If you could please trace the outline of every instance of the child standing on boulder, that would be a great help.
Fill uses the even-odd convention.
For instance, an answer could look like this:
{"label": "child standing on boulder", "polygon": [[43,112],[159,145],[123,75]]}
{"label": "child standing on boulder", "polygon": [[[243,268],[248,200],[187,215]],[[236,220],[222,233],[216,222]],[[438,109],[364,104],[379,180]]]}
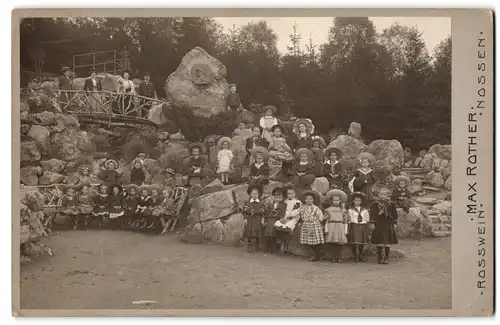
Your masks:
{"label": "child standing on boulder", "polygon": [[204,175],[205,159],[201,156],[202,150],[202,146],[199,144],[192,144],[190,150],[191,148],[191,155],[188,161],[188,184],[191,186],[199,184],[206,175]]}
{"label": "child standing on boulder", "polygon": [[288,245],[289,241],[298,221],[298,216],[293,216],[292,213],[295,210],[299,209],[302,204],[300,200],[296,199],[296,194],[295,189],[291,186],[285,187],[286,199],[284,202],[286,206],[285,216],[279,220],[275,224],[275,228],[279,239],[281,243],[281,254],[285,254],[288,250]]}
{"label": "child standing on boulder", "polygon": [[363,256],[364,245],[369,243],[369,231],[368,224],[370,221],[370,215],[367,209],[363,205],[366,195],[361,192],[354,192],[351,197],[352,206],[347,210],[349,224],[348,239],[349,243],[352,244],[353,253],[355,257],[355,262],[364,262],[366,261]]}
{"label": "child standing on boulder", "polygon": [[245,203],[242,213],[245,219],[245,223],[244,236],[246,239],[248,252],[260,251],[260,241],[262,234],[262,218],[266,211],[264,203],[259,200],[262,195],[262,187],[258,185],[249,185],[247,192],[250,197],[249,201]]}
{"label": "child standing on boulder", "polygon": [[228,137],[222,137],[218,142],[217,146],[218,150],[217,159],[217,173],[219,174],[221,182],[224,184],[229,184],[229,176],[233,169],[234,153],[229,149],[232,140]]}
{"label": "child standing on boulder", "polygon": [[330,207],[326,209],[325,214],[326,219],[325,230],[325,242],[332,246],[332,255],[331,262],[342,263],[341,254],[343,245],[347,243],[347,222],[348,220],[344,206],[347,199],[347,194],[339,189],[332,189],[326,193],[325,201],[331,203]]}
{"label": "child standing on boulder", "polygon": [[[379,199],[371,205],[370,211],[371,221],[375,224],[375,228],[373,231],[371,239],[371,243],[377,246],[378,264],[389,264],[390,245],[398,244],[398,240],[396,234],[394,225],[397,223],[398,216],[396,206],[389,198],[389,190],[385,187],[381,187],[379,190]],[[384,256],[382,250],[384,248]]]}
{"label": "child standing on boulder", "polygon": [[262,137],[266,139],[269,143],[270,142],[273,135],[272,130],[273,126],[278,124],[278,120],[272,115],[276,114],[276,107],[271,105],[265,105],[262,110],[264,114],[265,115],[261,117],[259,124],[263,130]]}
{"label": "child standing on boulder", "polygon": [[267,212],[263,217],[264,223],[264,233],[263,235],[266,242],[266,248],[269,254],[273,254],[275,253],[277,234],[275,223],[279,220],[285,217],[286,209],[286,205],[283,201],[284,197],[284,191],[282,187],[278,187],[272,190],[273,199],[273,203],[269,205]]}
{"label": "child standing on boulder", "polygon": [[323,175],[322,168],[325,161],[325,154],[323,150],[325,146],[325,141],[322,137],[318,136],[314,136],[312,137],[313,143],[311,150],[313,152],[313,156],[315,168],[315,177],[319,177]]}

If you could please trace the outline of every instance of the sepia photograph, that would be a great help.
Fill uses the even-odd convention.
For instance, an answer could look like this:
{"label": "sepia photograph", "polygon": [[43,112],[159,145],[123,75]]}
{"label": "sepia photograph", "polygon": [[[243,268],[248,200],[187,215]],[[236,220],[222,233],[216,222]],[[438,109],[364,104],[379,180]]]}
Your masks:
{"label": "sepia photograph", "polygon": [[18,229],[19,305],[20,310],[332,310],[452,310],[452,191],[452,55],[452,18],[448,16],[345,15],[322,17],[247,15],[243,9],[240,16],[173,16],[169,17],[87,16],[23,16],[19,21],[19,86],[17,114],[19,145],[19,177],[13,186],[19,188],[14,229]]}

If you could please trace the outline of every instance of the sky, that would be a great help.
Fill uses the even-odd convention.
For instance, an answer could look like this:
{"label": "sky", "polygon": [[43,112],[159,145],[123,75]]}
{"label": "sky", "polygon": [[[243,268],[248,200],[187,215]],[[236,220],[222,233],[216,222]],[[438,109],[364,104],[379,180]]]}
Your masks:
{"label": "sky", "polygon": [[[287,48],[290,44],[289,37],[293,30],[293,26],[296,21],[298,32],[302,37],[301,42],[302,49],[305,50],[305,45],[309,43],[309,38],[312,37],[313,45],[320,45],[326,42],[328,37],[328,30],[332,25],[333,17],[226,17],[219,17],[214,19],[223,26],[226,32],[234,26],[238,28],[252,21],[266,20],[268,24],[278,34],[278,48],[281,53],[287,53]],[[451,34],[451,19],[447,17],[370,17],[376,28],[379,33],[384,29],[389,27],[394,23],[398,23],[402,25],[417,27],[422,33],[429,54],[432,55],[434,49],[440,42]]]}

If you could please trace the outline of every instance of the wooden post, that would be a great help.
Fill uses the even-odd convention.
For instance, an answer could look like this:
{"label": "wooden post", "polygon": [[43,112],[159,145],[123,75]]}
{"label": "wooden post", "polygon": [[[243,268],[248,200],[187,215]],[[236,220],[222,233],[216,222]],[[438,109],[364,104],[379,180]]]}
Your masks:
{"label": "wooden post", "polygon": [[114,56],[113,71],[113,75],[116,75],[116,50],[113,51]]}
{"label": "wooden post", "polygon": [[93,58],[93,69],[95,69],[95,53],[92,54]]}

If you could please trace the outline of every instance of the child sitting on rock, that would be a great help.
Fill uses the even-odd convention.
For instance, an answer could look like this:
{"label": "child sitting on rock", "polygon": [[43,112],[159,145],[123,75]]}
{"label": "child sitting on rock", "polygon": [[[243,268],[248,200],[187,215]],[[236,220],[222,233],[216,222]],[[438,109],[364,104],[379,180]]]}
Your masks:
{"label": "child sitting on rock", "polygon": [[341,151],[337,148],[328,148],[326,152],[327,161],[323,164],[323,172],[324,176],[328,179],[329,183],[330,189],[343,189],[342,170],[341,165],[339,160],[341,159],[342,155]]}
{"label": "child sitting on rock", "polygon": [[269,154],[271,159],[280,165],[281,171],[280,173],[282,177],[288,177],[290,173],[289,167],[293,162],[293,153],[291,148],[286,142],[286,140],[283,136],[283,127],[277,124],[272,127],[272,131],[273,135],[269,143]]}
{"label": "child sitting on rock", "polygon": [[117,161],[112,159],[108,159],[104,164],[105,170],[101,171],[98,176],[104,184],[110,186],[114,184],[119,184],[120,182],[120,175],[117,170],[117,169],[119,165]]}
{"label": "child sitting on rock", "polygon": [[298,209],[302,204],[301,200],[296,199],[296,194],[295,189],[291,186],[285,187],[286,198],[284,202],[286,206],[285,216],[279,220],[275,222],[275,226],[277,237],[281,243],[281,249],[280,247],[281,254],[285,254],[288,250],[288,245],[289,241],[298,221],[298,217],[292,216],[292,212]]}
{"label": "child sitting on rock", "polygon": [[258,126],[254,126],[252,129],[252,137],[247,138],[246,141],[245,147],[247,154],[245,158],[244,164],[250,167],[253,162],[252,156],[251,152],[254,147],[262,147],[266,149],[268,149],[269,143],[266,139],[261,136],[263,131],[262,127]]}
{"label": "child sitting on rock", "polygon": [[62,214],[69,216],[71,218],[73,229],[77,230],[78,220],[78,216],[80,212],[78,205],[78,199],[76,195],[75,186],[73,185],[67,185],[65,189],[65,193],[61,199],[61,210]]}
{"label": "child sitting on rock", "polygon": [[308,190],[303,193],[303,204],[299,209],[292,212],[292,215],[297,217],[303,221],[300,233],[300,244],[310,246],[312,253],[308,261],[314,262],[321,259],[320,252],[321,247],[324,243],[324,232],[322,222],[324,220],[324,216],[321,210],[318,206],[320,203],[320,196],[314,191]]}
{"label": "child sitting on rock", "polygon": [[140,158],[136,158],[132,163],[132,167],[130,171],[130,183],[140,186],[144,183],[145,179],[145,172],[143,166],[143,162]]}
{"label": "child sitting on rock", "polygon": [[306,148],[301,148],[296,151],[295,155],[298,162],[295,163],[294,170],[294,185],[301,189],[310,189],[316,178],[315,173],[315,166],[313,162],[313,155],[312,151]]}
{"label": "child sitting on rock", "polygon": [[175,208],[174,201],[171,196],[173,191],[171,187],[164,187],[162,193],[163,200],[157,208],[153,210],[153,216],[159,219],[160,225],[161,223],[162,229],[161,234],[165,234],[167,232],[168,228],[173,220],[176,214]]}
{"label": "child sitting on rock", "polygon": [[249,180],[249,185],[266,186],[269,182],[269,177],[270,171],[269,166],[267,162],[269,155],[267,149],[260,147],[254,147],[252,150],[252,155],[254,162],[250,167]]}
{"label": "child sitting on rock", "polygon": [[319,177],[323,175],[322,168],[325,161],[325,155],[323,150],[325,146],[325,141],[322,137],[318,136],[314,136],[313,135],[312,140],[313,141],[311,150],[313,153],[313,162],[315,166],[315,177]]}
{"label": "child sitting on rock", "polygon": [[229,149],[232,141],[229,137],[222,137],[218,142],[217,146],[218,150],[217,159],[217,173],[219,174],[221,182],[224,184],[229,184],[229,176],[233,169],[234,156],[233,152]]}
{"label": "child sitting on rock", "polygon": [[242,212],[245,221],[244,236],[246,240],[247,246],[247,251],[250,253],[254,251],[260,251],[260,243],[262,232],[262,218],[266,211],[264,203],[259,200],[262,195],[262,187],[258,185],[254,184],[255,185],[249,185],[247,192],[250,197],[249,201],[245,203]]}
{"label": "child sitting on rock", "polygon": [[140,189],[140,195],[136,211],[136,220],[132,225],[133,228],[142,228],[146,226],[147,225],[147,221],[145,217],[146,215],[146,211],[150,205],[151,198],[150,193],[148,187],[144,186],[143,185]]}
{"label": "child sitting on rock", "polygon": [[126,206],[125,203],[125,199],[122,192],[121,186],[116,184],[112,186],[112,191],[108,198],[109,210],[110,227],[112,230],[116,230],[120,228],[122,223],[123,218],[122,218],[125,214],[125,210]]}
{"label": "child sitting on rock", "polygon": [[88,228],[88,222],[91,214],[93,210],[92,202],[93,198],[92,194],[90,190],[90,184],[84,183],[80,185],[80,192],[78,196],[79,210],[80,214],[80,218],[83,222],[83,228],[86,229]]}
{"label": "child sitting on rock", "polygon": [[[377,246],[378,264],[389,264],[390,245],[398,244],[398,241],[395,230],[395,225],[397,222],[398,216],[396,206],[389,198],[389,190],[385,187],[381,187],[379,190],[378,200],[373,203],[370,209],[371,222],[373,222],[375,226],[371,239],[371,243]],[[384,247],[384,256],[382,251]]]}
{"label": "child sitting on rock", "polygon": [[199,144],[193,144],[190,149],[191,151],[191,155],[188,160],[188,182],[189,186],[193,186],[197,184],[200,184],[202,180],[206,175],[204,175],[205,159],[201,156],[202,150],[202,146]]}
{"label": "child sitting on rock", "polygon": [[136,211],[139,204],[140,197],[139,194],[139,186],[135,184],[129,184],[125,189],[127,195],[125,199],[125,225],[129,228],[136,219]]}
{"label": "child sitting on rock", "polygon": [[396,187],[392,192],[392,199],[398,208],[402,208],[407,214],[411,206],[411,202],[410,198],[411,196],[410,192],[408,188],[410,181],[406,176],[400,176],[402,175],[396,177],[395,181]]}
{"label": "child sitting on rock", "polygon": [[103,228],[106,221],[109,215],[108,196],[108,186],[105,184],[101,184],[99,187],[99,193],[93,197],[93,206],[94,208],[92,212],[92,217],[97,220],[98,226],[99,228]]}
{"label": "child sitting on rock", "polygon": [[278,124],[278,122],[277,118],[273,116],[276,112],[276,107],[271,105],[267,105],[262,108],[262,112],[265,114],[261,118],[259,124],[263,130],[262,137],[266,139],[269,143],[270,142],[273,135],[273,134],[272,130],[273,126]]}
{"label": "child sitting on rock", "polygon": [[263,217],[264,226],[263,235],[264,239],[266,243],[266,248],[269,254],[273,254],[275,253],[277,234],[275,226],[275,223],[285,217],[286,209],[286,205],[283,201],[284,197],[284,191],[282,187],[278,187],[272,190],[273,199],[273,203],[270,204],[267,210],[267,212]]}
{"label": "child sitting on rock", "polygon": [[342,263],[341,253],[342,251],[343,245],[347,243],[347,239],[346,235],[348,229],[347,225],[348,219],[344,205],[347,199],[347,194],[339,189],[332,189],[326,193],[325,201],[332,205],[325,210],[326,223],[325,226],[325,242],[332,246],[332,255],[331,262]]}
{"label": "child sitting on rock", "polygon": [[147,208],[145,209],[144,214],[148,222],[141,227],[142,228],[146,229],[150,229],[154,228],[157,223],[157,219],[153,214],[154,211],[163,203],[164,199],[163,195],[161,194],[159,186],[155,185],[151,185],[150,190],[151,196],[149,200],[149,204]]}

